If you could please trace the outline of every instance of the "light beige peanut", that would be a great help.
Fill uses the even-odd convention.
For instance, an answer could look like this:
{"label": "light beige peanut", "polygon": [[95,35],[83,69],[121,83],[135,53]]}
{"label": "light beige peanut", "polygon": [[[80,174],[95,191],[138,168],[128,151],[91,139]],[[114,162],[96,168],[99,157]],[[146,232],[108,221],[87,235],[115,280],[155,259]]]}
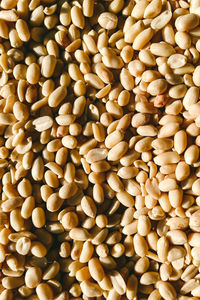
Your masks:
{"label": "light beige peanut", "polygon": [[148,270],[149,266],[149,259],[147,257],[143,257],[139,259],[136,263],[134,267],[134,269],[137,273],[142,274],[146,272]]}
{"label": "light beige peanut", "polygon": [[199,232],[199,224],[198,217],[200,213],[198,209],[197,211],[192,214],[189,221],[189,226],[195,231]]}
{"label": "light beige peanut", "polygon": [[193,76],[193,81],[196,86],[199,86],[200,84],[199,80],[199,76],[200,68],[197,66],[194,71]]}
{"label": "light beige peanut", "polygon": [[66,26],[70,24],[71,20],[71,16],[70,12],[71,8],[69,4],[65,2],[64,2],[61,7],[59,18],[62,25]]}
{"label": "light beige peanut", "polygon": [[147,18],[153,18],[160,14],[162,7],[162,2],[159,0],[153,0],[146,8],[144,12],[144,17]]}
{"label": "light beige peanut", "polygon": [[24,42],[27,42],[30,38],[30,33],[27,23],[22,19],[18,19],[16,23],[16,29],[20,39]]}
{"label": "light beige peanut", "polygon": [[158,138],[166,138],[172,136],[174,136],[179,129],[179,123],[171,122],[167,123],[166,125],[162,126],[158,133]]}
{"label": "light beige peanut", "polygon": [[59,193],[59,197],[63,199],[66,199],[71,197],[75,195],[78,189],[76,184],[74,182],[70,183],[65,182],[63,186],[60,188]]}
{"label": "light beige peanut", "polygon": [[66,230],[69,230],[77,226],[78,224],[78,218],[76,214],[77,213],[72,212],[68,212],[64,214],[61,220],[61,222],[63,226]]}
{"label": "light beige peanut", "polygon": [[122,191],[116,194],[117,199],[124,205],[124,206],[129,207],[133,206],[134,202],[133,198],[129,193],[125,191]]}
{"label": "light beige peanut", "polygon": [[115,0],[111,3],[110,3],[109,7],[109,11],[110,11],[114,13],[119,13],[122,9],[123,7],[123,3],[119,0]]}
{"label": "light beige peanut", "polygon": [[145,183],[145,187],[147,192],[154,198],[157,199],[159,198],[161,193],[159,189],[158,180],[157,182],[156,178],[151,178],[153,179],[147,179]]}
{"label": "light beige peanut", "polygon": [[165,179],[159,183],[159,189],[163,192],[167,192],[173,190],[174,190],[178,187],[175,179],[167,178],[169,179]]}
{"label": "light beige peanut", "polygon": [[131,179],[129,179],[125,181],[124,182],[125,189],[130,195],[135,196],[140,195],[141,193],[141,188],[139,184],[135,181]]}
{"label": "light beige peanut", "polygon": [[36,207],[38,208],[34,208],[32,212],[32,221],[34,225],[36,228],[40,228],[44,226],[46,221],[45,218],[45,214],[44,210],[40,207]]}
{"label": "light beige peanut", "polygon": [[125,90],[129,90],[128,91],[133,89],[134,87],[134,81],[133,77],[129,72],[127,69],[123,68],[121,71],[120,75],[120,79],[121,83]]}
{"label": "light beige peanut", "polygon": [[102,61],[107,68],[120,69],[122,68],[124,64],[122,59],[121,57],[109,54],[107,55],[106,55],[102,57]]}
{"label": "light beige peanut", "polygon": [[11,288],[11,290],[20,286],[24,284],[24,277],[17,277],[19,278],[11,277],[4,277],[2,281],[2,283],[3,287],[10,290]]}
{"label": "light beige peanut", "polygon": [[45,256],[47,252],[47,250],[45,246],[40,242],[34,241],[36,242],[32,242],[31,245],[31,253],[35,256],[40,258]]}
{"label": "light beige peanut", "polygon": [[27,255],[29,253],[31,246],[31,240],[27,237],[22,237],[18,239],[16,243],[16,250],[19,254],[23,255]]}
{"label": "light beige peanut", "polygon": [[137,168],[131,166],[129,167],[121,167],[118,172],[117,175],[123,179],[130,179],[136,176],[138,173],[139,172]]}
{"label": "light beige peanut", "polygon": [[89,271],[92,277],[93,278],[98,282],[102,280],[103,279],[105,275],[102,267],[98,259],[99,258],[93,258],[89,260],[88,265]]}
{"label": "light beige peanut", "polygon": [[147,90],[152,96],[155,96],[161,94],[165,92],[167,88],[167,84],[166,80],[162,79],[157,79],[153,81],[148,85]]}
{"label": "light beige peanut", "polygon": [[186,243],[187,241],[187,237],[185,233],[183,231],[179,230],[171,230],[173,231],[169,231],[167,234],[167,236],[172,244],[177,245],[182,245]]}
{"label": "light beige peanut", "polygon": [[124,280],[122,276],[119,272],[115,271],[112,271],[110,277],[112,283],[114,288],[119,295],[123,295],[125,293],[126,289],[126,285]]}
{"label": "light beige peanut", "polygon": [[85,0],[83,3],[83,12],[84,16],[88,17],[92,17],[94,9],[94,1],[92,0]]}
{"label": "light beige peanut", "polygon": [[69,234],[72,239],[74,239],[78,240],[83,241],[87,240],[90,236],[90,235],[86,229],[82,228],[74,228],[70,230]]}
{"label": "light beige peanut", "polygon": [[[151,25],[151,26],[154,30],[158,30],[166,28],[169,24],[168,24],[170,20],[172,17],[172,12],[170,10],[166,10],[162,12],[162,13],[152,20]],[[173,35],[173,29],[171,26],[172,30],[169,30],[170,34],[172,31],[172,37]],[[165,39],[166,42],[171,41],[171,37],[170,40],[167,40]],[[174,42],[173,40],[172,45]]]}
{"label": "light beige peanut", "polygon": [[188,148],[187,149],[184,154],[185,162],[190,165],[197,161],[199,156],[199,150],[197,146],[195,145],[193,145]]}
{"label": "light beige peanut", "polygon": [[138,227],[138,232],[141,236],[145,236],[150,232],[151,228],[151,223],[148,217],[146,216],[142,216],[142,215],[138,218],[138,222],[137,229]]}
{"label": "light beige peanut", "polygon": [[51,286],[46,283],[40,283],[36,288],[36,292],[39,298],[43,298],[45,300],[49,299],[53,299],[53,292]]}
{"label": "light beige peanut", "polygon": [[197,296],[198,298],[199,294],[199,291],[198,282],[194,282],[197,283],[191,287],[190,286],[190,290],[193,290],[191,292],[193,296]]}
{"label": "light beige peanut", "polygon": [[118,20],[116,16],[112,13],[107,12],[108,13],[104,12],[106,13],[103,13],[99,16],[98,21],[100,25],[104,28],[109,30],[112,29],[116,28]]}
{"label": "light beige peanut", "polygon": [[145,240],[141,235],[137,234],[135,234],[134,237],[134,245],[135,251],[140,257],[144,257],[147,254],[148,250],[148,246]]}
{"label": "light beige peanut", "polygon": [[41,281],[42,277],[42,272],[40,268],[36,267],[31,267],[26,271],[25,278],[25,283],[27,287],[32,288],[36,288]]}
{"label": "light beige peanut", "polygon": [[29,66],[27,70],[27,80],[30,84],[34,84],[38,83],[40,75],[40,69],[39,65],[35,64],[37,63],[33,63],[30,65]]}
{"label": "light beige peanut", "polygon": [[198,242],[199,233],[191,233],[188,237],[189,244],[194,247],[199,247],[199,240]]}
{"label": "light beige peanut", "polygon": [[175,208],[180,206],[182,202],[183,198],[183,194],[182,190],[177,187],[176,189],[171,189],[173,190],[169,191],[169,195],[168,193],[170,204],[173,206],[171,207],[175,207]]}
{"label": "light beige peanut", "polygon": [[154,139],[152,142],[152,147],[155,149],[159,150],[163,150],[163,151],[171,149],[173,146],[173,141],[172,139],[162,138],[157,138],[159,139]]}
{"label": "light beige peanut", "polygon": [[124,35],[125,42],[129,43],[133,43],[138,34],[142,32],[144,29],[144,25],[142,21],[141,20],[139,21],[128,28],[129,29],[125,31],[125,37]]}
{"label": "light beige peanut", "polygon": [[170,283],[166,282],[160,282],[162,281],[158,282],[158,289],[160,294],[164,299],[168,300],[172,300],[176,299],[176,292],[174,288]]}
{"label": "light beige peanut", "polygon": [[185,1],[137,0],[96,1],[92,0],[75,1],[33,0],[2,0],[0,14],[0,188],[1,192],[0,211],[0,226],[1,300],[7,300],[26,298],[31,300],[98,299],[114,299],[131,300],[137,298],[153,300],[159,299],[174,300],[197,299],[200,295],[199,281],[200,251],[200,166],[199,157],[200,135],[200,103],[199,99],[200,75],[199,61],[200,43],[200,0]]}
{"label": "light beige peanut", "polygon": [[52,127],[53,123],[53,121],[51,117],[46,116],[38,118],[33,121],[33,125],[34,125],[37,131],[41,132],[46,130]]}
{"label": "light beige peanut", "polygon": [[82,10],[77,6],[73,6],[71,10],[71,15],[72,23],[76,26],[82,29],[84,28],[85,22],[85,21]]}
{"label": "light beige peanut", "polygon": [[177,180],[181,181],[187,178],[188,176],[189,178],[190,172],[190,168],[188,164],[184,162],[179,162],[176,168],[176,171],[175,172]]}
{"label": "light beige peanut", "polygon": [[183,98],[185,95],[187,91],[187,87],[183,84],[181,84],[170,88],[169,91],[169,96],[176,99]]}
{"label": "light beige peanut", "polygon": [[180,31],[187,31],[192,29],[198,26],[199,22],[199,20],[195,14],[187,14],[189,15],[185,15],[179,16],[176,20],[175,25],[177,30]]}
{"label": "light beige peanut", "polygon": [[81,206],[86,215],[87,215],[94,218],[96,214],[96,207],[92,199],[93,198],[91,198],[88,196],[84,196],[81,201]]}
{"label": "light beige peanut", "polygon": [[169,243],[166,237],[162,236],[164,237],[161,237],[158,241],[157,246],[158,256],[162,262],[165,262],[167,259],[169,244]]}
{"label": "light beige peanut", "polygon": [[102,295],[103,291],[98,284],[90,282],[91,281],[83,281],[80,285],[82,290],[87,297],[97,297]]}
{"label": "light beige peanut", "polygon": [[104,83],[103,82],[97,75],[90,73],[84,75],[84,79],[88,84],[97,89],[102,89],[104,87]]}
{"label": "light beige peanut", "polygon": [[135,50],[139,50],[143,49],[146,44],[150,41],[153,36],[153,32],[154,33],[152,28],[148,28],[144,30],[138,34],[134,40],[133,45],[133,49]]}
{"label": "light beige peanut", "polygon": [[128,235],[129,235],[133,234],[137,232],[137,225],[138,221],[136,220],[124,226],[123,230],[123,234]]}
{"label": "light beige peanut", "polygon": [[148,5],[148,1],[144,0],[145,1],[140,1],[137,3],[136,4],[133,9],[131,13],[132,16],[136,19],[142,19],[144,17],[144,13],[146,8]]}
{"label": "light beige peanut", "polygon": [[44,272],[43,275],[42,279],[43,277],[43,280],[48,280],[54,278],[58,273],[60,269],[60,266],[58,262],[55,261],[48,267],[47,268]]}
{"label": "light beige peanut", "polygon": [[180,258],[184,257],[185,255],[185,249],[180,246],[176,246],[174,247],[173,247],[169,250],[168,255],[168,260],[171,262]]}
{"label": "light beige peanut", "polygon": [[188,49],[191,45],[191,39],[188,33],[179,31],[177,31],[175,35],[175,41],[178,46],[182,49]]}
{"label": "light beige peanut", "polygon": [[147,272],[143,274],[140,279],[140,283],[146,285],[153,284],[157,282],[157,280],[158,282],[160,278],[159,273],[155,272]]}
{"label": "light beige peanut", "polygon": [[160,154],[154,158],[154,162],[158,165],[162,165],[166,164],[177,163],[179,162],[180,158],[177,152],[173,151],[175,152],[170,151],[169,152],[165,152]]}
{"label": "light beige peanut", "polygon": [[159,56],[160,55],[166,57],[170,57],[173,53],[174,55],[175,51],[173,47],[167,43],[163,42],[161,43],[154,43],[150,46],[150,50],[152,54]]}
{"label": "light beige peanut", "polygon": [[124,141],[120,142],[116,145],[110,150],[109,150],[108,154],[107,159],[111,161],[115,161],[119,159],[127,152],[128,148],[128,144]]}
{"label": "light beige peanut", "polygon": [[52,77],[53,74],[56,66],[56,60],[55,56],[51,55],[48,55],[44,57],[42,61],[41,74],[45,77],[47,78]]}
{"label": "light beige peanut", "polygon": [[59,87],[52,92],[49,97],[48,102],[51,107],[55,107],[59,105],[66,96],[67,95],[67,91],[65,87],[63,86],[61,86]]}
{"label": "light beige peanut", "polygon": [[174,69],[182,67],[186,64],[187,60],[187,59],[184,55],[178,54],[172,54],[168,59],[168,61],[167,61],[170,67]]}
{"label": "light beige peanut", "polygon": [[146,125],[142,126],[139,126],[137,129],[137,133],[142,136],[147,136],[152,137],[157,135],[157,129],[152,125]]}

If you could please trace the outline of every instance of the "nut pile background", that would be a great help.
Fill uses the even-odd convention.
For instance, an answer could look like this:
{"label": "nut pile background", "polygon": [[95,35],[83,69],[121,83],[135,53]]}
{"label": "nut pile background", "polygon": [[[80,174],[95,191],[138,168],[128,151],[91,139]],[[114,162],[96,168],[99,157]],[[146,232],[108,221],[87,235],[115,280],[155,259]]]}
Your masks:
{"label": "nut pile background", "polygon": [[115,300],[175,300],[200,299],[200,111],[199,91],[200,83],[200,1],[130,0],[97,1],[91,0],[70,1],[42,0],[1,0],[0,7],[0,174],[1,181],[0,220],[0,300],[82,300],[102,299]]}

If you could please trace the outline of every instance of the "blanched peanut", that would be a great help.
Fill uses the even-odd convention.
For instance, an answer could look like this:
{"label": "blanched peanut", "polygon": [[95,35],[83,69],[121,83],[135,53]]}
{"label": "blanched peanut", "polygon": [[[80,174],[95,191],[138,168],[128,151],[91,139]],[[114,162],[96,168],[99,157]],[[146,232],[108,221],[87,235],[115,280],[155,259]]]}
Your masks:
{"label": "blanched peanut", "polygon": [[155,95],[161,94],[165,92],[167,88],[167,82],[163,79],[157,79],[153,81],[148,85],[147,90],[152,96],[157,96]]}
{"label": "blanched peanut", "polygon": [[54,299],[53,298],[53,292],[51,287],[46,283],[40,283],[36,288],[36,292],[39,298],[46,300]]}
{"label": "blanched peanut", "polygon": [[42,277],[42,272],[40,268],[36,267],[31,267],[26,271],[25,278],[25,283],[27,287],[32,288],[36,288],[41,281]]}
{"label": "blanched peanut", "polygon": [[133,49],[135,50],[139,50],[143,49],[146,44],[150,41],[153,36],[153,29],[149,28],[148,28],[144,30],[138,34],[134,40],[133,45]]}
{"label": "blanched peanut", "polygon": [[89,260],[88,265],[91,276],[98,282],[102,280],[104,276],[104,272],[102,267],[98,259],[96,258],[91,258],[93,259]]}
{"label": "blanched peanut", "polygon": [[93,283],[89,281],[83,281],[80,285],[82,290],[87,297],[97,297],[101,296],[103,292],[101,288],[95,283]]}
{"label": "blanched peanut", "polygon": [[176,43],[180,48],[185,50],[186,49],[190,48],[191,44],[191,39],[189,35],[190,34],[188,34],[185,32],[178,31],[177,33],[176,31],[175,37],[175,41]]}
{"label": "blanched peanut", "polygon": [[118,20],[116,16],[112,13],[110,13],[106,12],[108,13],[103,13],[99,16],[98,21],[100,25],[104,28],[109,30],[112,29],[116,28]]}
{"label": "blanched peanut", "polygon": [[66,212],[68,213],[64,214],[61,220],[61,222],[63,226],[66,230],[69,230],[77,226],[78,224],[78,219],[77,215],[73,212]]}
{"label": "blanched peanut", "polygon": [[6,289],[7,289],[11,290],[16,288],[24,284],[24,277],[20,277],[16,278],[12,277],[4,277],[2,281],[2,286]]}
{"label": "blanched peanut", "polygon": [[134,40],[139,33],[144,29],[144,26],[143,21],[142,23],[140,19],[139,21],[135,23],[135,21],[130,22],[130,25],[126,24],[126,26],[124,26],[125,35],[124,38],[125,42],[130,43],[134,42]]}
{"label": "blanched peanut", "polygon": [[197,146],[195,145],[190,146],[187,150],[186,150],[184,154],[185,162],[190,165],[197,161],[199,156],[199,150]]}
{"label": "blanched peanut", "polygon": [[181,181],[187,178],[190,174],[190,168],[188,164],[184,162],[179,162],[176,168],[176,172],[175,172],[177,180]]}
{"label": "blanched peanut", "polygon": [[61,86],[59,87],[50,94],[48,102],[51,107],[55,107],[59,105],[65,97],[67,93],[67,91],[65,87],[63,86]]}
{"label": "blanched peanut", "polygon": [[196,86],[200,86],[199,76],[200,70],[199,66],[197,66],[194,71],[193,76],[193,81]]}
{"label": "blanched peanut", "polygon": [[157,16],[161,12],[162,4],[160,0],[153,0],[146,8],[144,12],[144,18],[153,18]]}
{"label": "blanched peanut", "polygon": [[22,237],[18,239],[16,243],[16,250],[19,254],[23,255],[27,255],[29,253],[31,246],[31,240],[27,237]]}
{"label": "blanched peanut", "polygon": [[86,300],[90,299],[147,300],[186,300],[200,297],[199,279],[200,253],[200,165],[199,158],[200,136],[200,103],[199,99],[200,73],[199,60],[200,54],[200,0],[181,1],[161,0],[64,1],[46,0],[0,0],[0,162],[0,232],[1,300],[18,300],[26,298],[32,300]]}
{"label": "blanched peanut", "polygon": [[176,20],[175,25],[177,30],[180,31],[188,31],[198,26],[199,22],[199,21],[198,17],[194,14],[187,14],[189,15],[185,15],[179,16]]}
{"label": "blanched peanut", "polygon": [[35,256],[40,258],[45,256],[47,252],[47,250],[43,244],[39,242],[32,242],[31,247],[31,253]]}
{"label": "blanched peanut", "polygon": [[38,65],[35,63],[34,63],[30,65],[29,66],[27,70],[27,79],[30,84],[34,84],[38,83],[40,76],[40,69],[39,65]]}
{"label": "blanched peanut", "polygon": [[159,281],[158,283],[158,287],[160,295],[165,299],[171,299],[171,300],[176,298],[176,292],[174,288],[171,284],[167,282],[163,282]]}
{"label": "blanched peanut", "polygon": [[136,253],[141,257],[143,257],[147,254],[148,250],[148,246],[145,240],[141,235],[137,234],[135,234],[134,237],[134,245]]}
{"label": "blanched peanut", "polygon": [[44,210],[40,207],[36,207],[38,208],[34,208],[32,212],[32,221],[34,225],[36,228],[40,228],[44,226],[45,224],[45,214]]}
{"label": "blanched peanut", "polygon": [[134,81],[133,77],[129,72],[127,69],[123,68],[120,74],[120,80],[123,87],[127,90],[132,90],[134,87]]}

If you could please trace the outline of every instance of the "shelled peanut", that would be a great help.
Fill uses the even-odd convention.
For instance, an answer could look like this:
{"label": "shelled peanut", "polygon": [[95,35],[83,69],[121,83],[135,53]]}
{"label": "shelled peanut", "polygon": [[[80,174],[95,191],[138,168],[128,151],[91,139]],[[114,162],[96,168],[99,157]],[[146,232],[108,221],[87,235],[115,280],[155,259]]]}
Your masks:
{"label": "shelled peanut", "polygon": [[199,55],[200,49],[200,1],[149,0],[115,0],[107,1],[81,0],[77,1],[53,0],[2,0],[0,4],[0,238],[0,263],[1,269],[0,300],[82,300],[96,299],[121,300],[175,300],[200,299],[200,103],[199,99],[200,73]]}

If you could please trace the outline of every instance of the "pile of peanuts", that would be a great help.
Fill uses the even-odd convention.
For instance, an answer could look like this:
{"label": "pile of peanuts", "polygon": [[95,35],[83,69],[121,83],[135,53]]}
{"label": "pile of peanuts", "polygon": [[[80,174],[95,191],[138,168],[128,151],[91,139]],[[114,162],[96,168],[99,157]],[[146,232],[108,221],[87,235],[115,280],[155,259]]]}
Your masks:
{"label": "pile of peanuts", "polygon": [[0,300],[160,300],[200,300],[200,88],[200,0],[37,0],[1,0],[0,5],[0,216]]}

